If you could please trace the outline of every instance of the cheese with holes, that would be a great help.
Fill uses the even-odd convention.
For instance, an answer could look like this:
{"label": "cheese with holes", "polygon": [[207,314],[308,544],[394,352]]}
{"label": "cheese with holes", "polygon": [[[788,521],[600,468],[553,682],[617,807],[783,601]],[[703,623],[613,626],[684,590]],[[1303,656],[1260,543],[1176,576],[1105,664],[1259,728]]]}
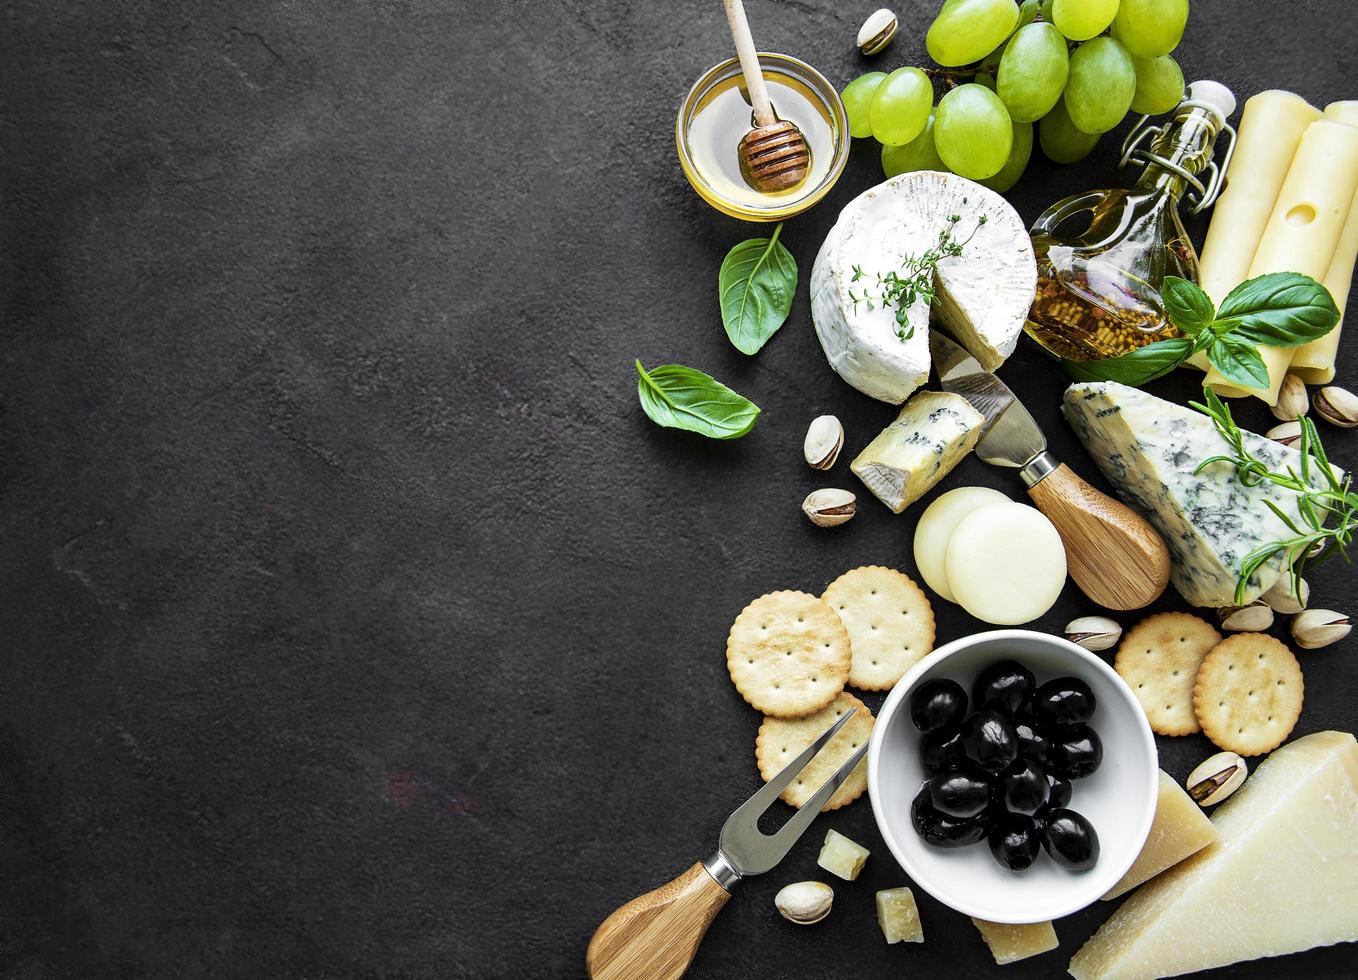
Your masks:
{"label": "cheese with holes", "polygon": [[[1242,560],[1262,545],[1295,536],[1265,502],[1270,501],[1300,525],[1296,493],[1266,481],[1246,488],[1230,464],[1217,463],[1195,476],[1194,469],[1206,458],[1230,452],[1228,445],[1205,414],[1114,382],[1081,382],[1068,387],[1064,398],[1063,413],[1091,456],[1124,501],[1147,517],[1164,539],[1172,558],[1171,580],[1186,601],[1196,606],[1215,608],[1235,604],[1235,588]],[[1243,432],[1244,447],[1273,470],[1300,469],[1301,453],[1254,433]],[[1243,597],[1247,604],[1272,586],[1282,574],[1282,556],[1277,556],[1251,576]]]}
{"label": "cheese with holes", "polygon": [[877,892],[875,898],[878,923],[888,944],[903,942],[923,943],[924,937],[919,912],[911,889],[905,886]]}
{"label": "cheese with holes", "polygon": [[972,921],[981,934],[997,964],[1004,965],[1056,949],[1059,944],[1053,925],[1050,921],[1027,924],[1007,924],[991,922],[973,917]]}
{"label": "cheese with holes", "polygon": [[1350,733],[1326,731],[1304,737],[1277,749],[1211,817],[1220,839],[1146,884],[1128,899],[1073,957],[1069,972],[1079,980],[1137,980],[1173,976],[1358,939],[1358,743]]}
{"label": "cheese with holes", "polygon": [[897,513],[922,496],[954,468],[976,446],[985,418],[962,396],[951,393],[927,391],[914,396],[901,410],[896,420],[880,433],[851,463],[851,469],[883,504]]}
{"label": "cheese with holes", "polygon": [[1102,899],[1109,900],[1118,897],[1157,875],[1205,847],[1217,838],[1216,830],[1204,811],[1172,777],[1161,770],[1156,814],[1147,840],[1135,862],[1125,875]]}
{"label": "cheese with holes", "polygon": [[822,849],[817,857],[817,864],[822,868],[848,881],[854,881],[862,869],[869,855],[869,851],[850,839],[832,830],[828,830]]}
{"label": "cheese with holes", "polygon": [[811,274],[810,295],[816,332],[829,363],[848,383],[869,396],[898,405],[927,380],[931,364],[927,336],[931,311],[929,298],[921,293],[906,311],[905,324],[897,324],[897,308],[881,304],[878,276],[907,276],[907,262],[938,248],[942,232],[963,243],[960,254],[939,260],[931,283],[934,293],[932,311],[940,323],[989,370],[994,370],[1013,352],[1032,301],[1036,282],[1036,267],[1030,239],[1018,214],[1001,196],[978,184],[947,172],[921,171],[898,175],[864,192],[844,208],[817,255]]}

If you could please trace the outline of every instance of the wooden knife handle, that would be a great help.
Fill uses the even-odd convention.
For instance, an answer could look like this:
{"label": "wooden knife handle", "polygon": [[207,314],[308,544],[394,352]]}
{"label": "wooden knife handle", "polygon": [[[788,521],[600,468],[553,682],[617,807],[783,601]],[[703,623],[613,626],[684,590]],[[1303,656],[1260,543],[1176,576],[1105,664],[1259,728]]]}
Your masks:
{"label": "wooden knife handle", "polygon": [[1069,575],[1087,596],[1097,604],[1113,610],[1140,609],[1155,600],[1164,590],[1170,574],[1170,555],[1159,533],[1139,514],[1089,485],[1063,463],[1027,491],[1035,504],[1054,524],[1064,542]]}
{"label": "wooden knife handle", "polygon": [[688,968],[711,922],[731,896],[699,861],[673,881],[635,899],[615,911],[598,927],[589,944],[586,955],[587,973],[593,980],[677,980]]}

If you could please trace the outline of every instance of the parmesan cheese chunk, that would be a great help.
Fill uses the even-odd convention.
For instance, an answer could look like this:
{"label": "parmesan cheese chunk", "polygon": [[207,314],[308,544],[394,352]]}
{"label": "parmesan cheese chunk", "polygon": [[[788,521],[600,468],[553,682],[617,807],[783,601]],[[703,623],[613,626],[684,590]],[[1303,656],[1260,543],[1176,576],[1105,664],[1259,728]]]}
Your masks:
{"label": "parmesan cheese chunk", "polygon": [[1103,896],[1104,901],[1116,898],[1166,870],[1217,839],[1216,829],[1202,809],[1172,777],[1161,770],[1156,814],[1147,840],[1135,862],[1119,882]]}
{"label": "parmesan cheese chunk", "polygon": [[1028,924],[1007,924],[991,922],[973,917],[972,921],[989,947],[997,965],[1004,965],[1031,957],[1057,948],[1059,944],[1053,925],[1050,921]]}

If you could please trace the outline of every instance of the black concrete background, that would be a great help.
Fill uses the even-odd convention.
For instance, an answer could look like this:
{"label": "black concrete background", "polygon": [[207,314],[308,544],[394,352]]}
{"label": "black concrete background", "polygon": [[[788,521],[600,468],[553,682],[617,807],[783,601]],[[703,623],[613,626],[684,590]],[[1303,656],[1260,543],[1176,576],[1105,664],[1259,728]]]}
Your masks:
{"label": "black concrete background", "polygon": [[[199,2],[7,2],[1,47],[4,295],[0,391],[0,977],[534,977],[579,975],[589,934],[614,907],[706,854],[726,813],[757,786],[751,750],[758,720],[727,681],[722,647],[730,619],[756,594],[783,587],[817,590],[843,569],[870,562],[909,567],[913,513],[896,518],[868,498],[855,522],[829,533],[807,525],[797,505],[817,485],[857,486],[845,463],[894,414],[839,382],[817,349],[803,288],[785,329],[753,360],[728,346],[716,311],[715,274],[726,249],[759,229],[717,215],[686,186],[673,155],[673,112],[693,78],[729,52],[719,3]],[[968,921],[921,894],[925,945],[885,947],[872,917],[873,891],[903,883],[864,802],[821,820],[780,869],[743,885],[708,935],[694,977],[984,976],[997,971]],[[1217,76],[1242,95],[1281,85],[1320,103],[1358,94],[1353,14],[1336,2],[1196,5],[1181,56],[1190,76]],[[720,376],[765,408],[750,437],[722,445],[653,427],[637,407],[632,359],[689,363]],[[865,68],[852,39],[872,3],[749,1],[763,46],[804,56],[840,85]],[[829,826],[867,845],[874,856],[824,925],[801,931],[776,918],[770,899],[780,884],[817,875],[813,858]],[[1309,694],[1297,734],[1358,723],[1353,641],[1302,656]],[[1097,474],[1055,413],[1063,377],[1025,345],[1003,372],[1078,471]],[[1037,160],[1012,198],[1028,221],[1057,197],[1115,182],[1113,137],[1083,164],[1062,169]],[[838,208],[881,176],[871,143],[861,144],[833,195],[784,230],[803,277]],[[1220,975],[1350,977],[1358,964],[1353,946],[1238,966]],[[822,477],[799,460],[806,422],[834,411],[849,430],[844,464]],[[1101,905],[1058,924],[1062,951],[1004,969],[1004,977],[1054,976],[1109,910]],[[881,67],[917,61],[934,0],[895,3],[905,27]],[[1353,582],[1338,564],[1314,579],[1319,604],[1352,610]],[[1179,777],[1210,750],[1199,737],[1162,741],[1162,764]],[[1052,630],[1092,608],[1072,588],[1037,627]],[[973,458],[944,484],[1016,485]],[[938,604],[940,643],[979,628],[953,605]],[[1325,429],[1334,457],[1358,467],[1358,436]],[[1188,376],[1156,386],[1180,399],[1193,393]],[[1352,385],[1358,361],[1350,345],[1340,372]],[[1266,429],[1271,417],[1251,404],[1244,419]]]}

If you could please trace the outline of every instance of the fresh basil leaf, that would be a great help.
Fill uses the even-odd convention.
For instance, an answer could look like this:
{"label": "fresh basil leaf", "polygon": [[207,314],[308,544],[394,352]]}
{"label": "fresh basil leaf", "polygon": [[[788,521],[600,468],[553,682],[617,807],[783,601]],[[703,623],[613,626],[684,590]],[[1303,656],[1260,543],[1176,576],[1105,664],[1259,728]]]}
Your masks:
{"label": "fresh basil leaf", "polygon": [[1257,345],[1276,347],[1293,347],[1314,340],[1330,331],[1339,320],[1339,312],[1327,289],[1312,278],[1293,272],[1265,274],[1242,283],[1228,294],[1217,313],[1217,328],[1229,325],[1231,334]]}
{"label": "fresh basil leaf", "polygon": [[1264,388],[1269,384],[1268,370],[1253,343],[1239,337],[1234,332],[1217,337],[1208,349],[1208,359],[1227,381],[1243,387]]}
{"label": "fresh basil leaf", "polygon": [[1087,361],[1062,359],[1062,365],[1070,376],[1078,381],[1114,381],[1133,386],[1139,386],[1169,373],[1181,364],[1192,352],[1193,342],[1190,338],[1174,338],[1153,343],[1116,357]]}
{"label": "fresh basil leaf", "polygon": [[794,299],[798,280],[796,263],[791,254],[778,240],[782,226],[780,222],[771,238],[751,239],[738,244],[726,255],[719,273],[719,299],[723,322],[730,341],[739,350],[748,355],[756,354],[787,319]]}
{"label": "fresh basil leaf", "polygon": [[1211,300],[1206,293],[1195,284],[1179,277],[1165,276],[1162,286],[1161,294],[1167,314],[1174,325],[1187,335],[1195,336],[1211,325],[1215,317],[1215,311]]}
{"label": "fresh basil leaf", "polygon": [[678,364],[663,365],[647,371],[637,359],[638,395],[642,408],[651,419],[663,427],[683,429],[714,439],[733,439],[741,437],[750,431],[760,413],[758,406],[701,371]]}

